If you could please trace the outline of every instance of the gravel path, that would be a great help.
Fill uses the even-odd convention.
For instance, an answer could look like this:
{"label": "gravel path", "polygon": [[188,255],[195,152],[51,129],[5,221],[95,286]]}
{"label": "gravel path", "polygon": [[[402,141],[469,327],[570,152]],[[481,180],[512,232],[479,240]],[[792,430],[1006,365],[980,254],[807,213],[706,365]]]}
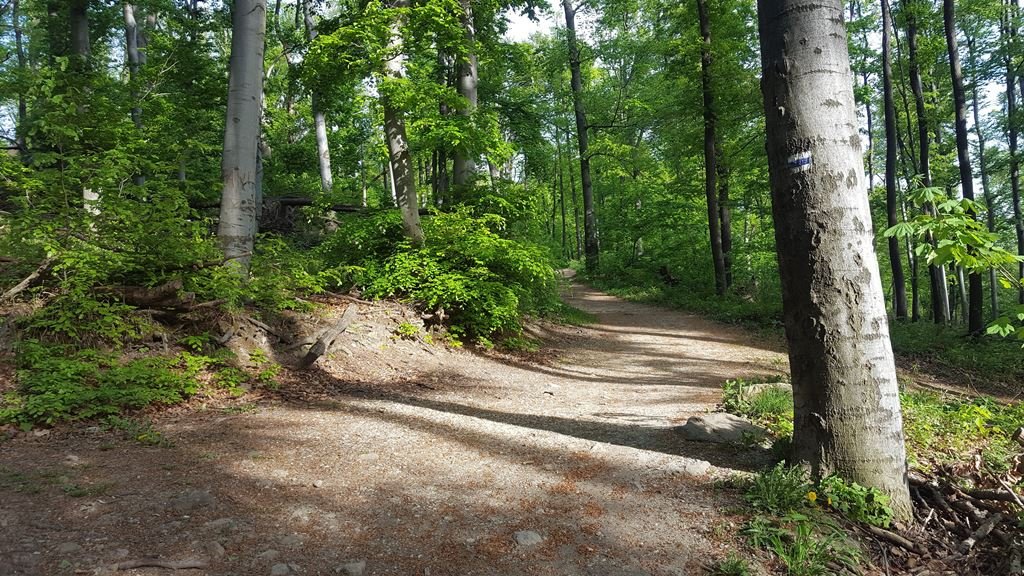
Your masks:
{"label": "gravel path", "polygon": [[[760,466],[762,456],[741,448],[710,447],[681,440],[672,429],[691,415],[712,409],[725,378],[778,372],[786,359],[736,329],[681,313],[629,303],[576,284],[565,294],[569,303],[596,315],[599,322],[586,328],[543,326],[534,329],[547,339],[556,359],[541,363],[382,339],[380,330],[353,329],[338,355],[312,372],[290,375],[279,397],[234,413],[196,407],[158,417],[157,428],[175,444],[171,447],[145,447],[96,428],[74,428],[0,442],[0,574],[103,574],[118,562],[159,555],[164,560],[202,560],[207,566],[182,574],[551,575],[690,575],[738,548],[734,495],[713,488],[713,478]],[[134,568],[118,574],[167,574],[166,568]]]}

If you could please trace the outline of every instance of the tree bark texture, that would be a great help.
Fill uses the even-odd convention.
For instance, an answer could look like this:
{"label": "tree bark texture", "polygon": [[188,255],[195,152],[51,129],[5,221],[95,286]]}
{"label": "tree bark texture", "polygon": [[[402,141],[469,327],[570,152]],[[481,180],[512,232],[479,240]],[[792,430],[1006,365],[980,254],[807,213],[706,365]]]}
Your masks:
{"label": "tree bark texture", "polygon": [[573,6],[571,0],[562,0],[566,23],[568,48],[571,77],[571,85],[576,124],[584,212],[585,264],[588,271],[596,270],[598,263],[598,234],[591,176],[589,152],[588,127],[582,96],[582,77],[579,51],[575,25],[576,10]]}
{"label": "tree bark texture", "polygon": [[[421,245],[425,241],[418,210],[418,201],[410,149],[406,131],[404,112],[394,103],[385,90],[381,96],[384,115],[384,127],[392,172],[395,200],[401,211],[405,235],[416,245]],[[409,7],[409,0],[395,0],[389,5],[393,12],[388,53],[389,57],[385,64],[385,76],[392,81],[399,81],[405,77],[405,56],[401,29],[405,21],[405,16],[401,11]]]}
{"label": "tree bark texture", "polygon": [[[19,0],[13,0],[12,5],[12,18],[15,41],[15,48],[19,73],[23,75],[27,73],[27,66],[25,49],[23,41]],[[27,99],[23,90],[18,90],[18,104],[16,124],[16,144],[23,154],[26,150],[26,136],[25,138],[27,115]]]}
{"label": "tree bark texture", "polygon": [[714,107],[714,93],[712,85],[712,73],[711,30],[708,9],[706,0],[696,0],[700,32],[702,37],[701,52],[701,72],[704,130],[704,153],[705,191],[709,228],[710,242],[716,294],[722,297],[726,292],[726,270],[723,250],[718,195],[717,169],[716,114]]}
{"label": "tree bark texture", "polygon": [[239,267],[241,273],[247,274],[254,245],[259,213],[258,195],[259,191],[259,138],[261,130],[261,110],[264,52],[264,39],[266,28],[266,0],[236,0],[232,17],[232,33],[228,96],[222,165],[223,188],[218,229],[218,238],[225,257]]}
{"label": "tree bark texture", "polygon": [[[318,162],[322,192],[326,195],[332,194],[333,188],[333,177],[327,129],[326,116],[321,107],[321,97],[318,90],[314,89],[311,95],[311,106],[314,119],[314,125],[318,156]],[[309,42],[311,43],[316,39],[317,35],[315,23],[309,11],[308,2],[303,5],[304,22]]]}
{"label": "tree bark texture", "polygon": [[[973,173],[970,160],[967,121],[966,97],[956,37],[954,0],[943,0],[943,19],[951,73],[955,112],[955,128],[958,160],[962,192],[965,199],[974,200]],[[972,272],[969,276],[968,321],[968,331],[972,334],[980,334],[984,328],[982,315],[983,299],[983,289],[981,275]]]}
{"label": "tree bark texture", "polygon": [[[472,6],[472,0],[461,0],[462,13],[461,20],[468,49],[467,53],[463,55],[458,65],[458,75],[457,88],[458,92],[466,101],[465,105],[459,111],[460,115],[470,119],[478,106],[478,68],[475,44],[475,31]],[[476,165],[473,152],[460,146],[455,151],[453,161],[453,184],[458,187],[463,188],[471,183],[476,174]]]}
{"label": "tree bark texture", "polygon": [[794,456],[818,477],[833,473],[890,494],[897,518],[909,520],[911,508],[897,382],[867,196],[863,195],[864,171],[841,0],[758,0],[763,77],[762,81],[775,231],[783,293],[784,316],[794,390]]}
{"label": "tree bark texture", "polygon": [[[884,116],[886,139],[886,164],[885,175],[887,224],[890,228],[898,223],[898,204],[896,184],[898,158],[897,154],[896,133],[897,129],[891,66],[892,56],[891,42],[892,22],[889,0],[881,0],[882,16],[882,53]],[[903,270],[899,240],[894,236],[887,239],[887,243],[893,278],[893,310],[896,320],[908,318],[905,278]]]}

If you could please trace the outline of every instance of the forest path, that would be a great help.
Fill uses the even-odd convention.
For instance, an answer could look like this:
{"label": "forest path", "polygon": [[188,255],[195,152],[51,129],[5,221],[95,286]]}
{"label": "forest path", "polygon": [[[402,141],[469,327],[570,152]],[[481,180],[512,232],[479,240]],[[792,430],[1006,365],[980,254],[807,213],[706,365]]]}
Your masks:
{"label": "forest path", "polygon": [[[746,449],[685,442],[672,429],[691,415],[713,409],[725,378],[777,372],[786,360],[740,330],[679,312],[623,301],[578,284],[565,291],[567,302],[597,316],[597,323],[586,327],[538,326],[557,360],[541,362],[428,347],[418,343],[374,340],[372,330],[353,329],[340,354],[312,372],[290,374],[279,397],[228,411],[190,409],[158,419],[156,426],[174,445],[148,448],[97,428],[65,430],[43,436],[27,435],[0,445],[0,574],[101,573],[120,560],[156,554],[168,559],[204,559],[209,565],[195,574],[538,575],[697,575],[703,567],[737,549],[736,494],[714,489],[712,479],[761,465],[761,456]],[[161,574],[160,568],[138,568],[119,574]]]}

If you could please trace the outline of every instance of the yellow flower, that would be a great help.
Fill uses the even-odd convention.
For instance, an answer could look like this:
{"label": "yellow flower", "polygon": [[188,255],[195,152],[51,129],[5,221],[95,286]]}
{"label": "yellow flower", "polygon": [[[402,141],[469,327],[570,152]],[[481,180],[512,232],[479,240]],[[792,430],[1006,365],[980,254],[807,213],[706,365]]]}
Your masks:
{"label": "yellow flower", "polygon": [[806,496],[807,500],[812,503],[815,503],[817,496],[816,492],[812,491],[809,491]]}

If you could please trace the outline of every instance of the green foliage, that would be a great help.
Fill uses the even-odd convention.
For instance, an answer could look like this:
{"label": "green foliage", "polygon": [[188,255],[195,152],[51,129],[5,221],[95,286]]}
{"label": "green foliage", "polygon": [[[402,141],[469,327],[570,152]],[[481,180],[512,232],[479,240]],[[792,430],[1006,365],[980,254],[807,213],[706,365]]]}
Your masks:
{"label": "green foliage", "polygon": [[913,465],[928,468],[971,461],[975,455],[979,456],[985,472],[999,475],[1008,471],[1019,448],[1011,438],[1012,434],[1024,421],[1024,406],[1019,403],[1003,403],[988,397],[970,398],[958,397],[925,391],[903,392],[901,399],[904,415],[904,430],[907,441],[908,455]]}
{"label": "green foliage", "polygon": [[173,445],[164,435],[153,427],[153,423],[145,419],[129,418],[116,415],[111,415],[103,419],[103,424],[110,429],[119,431],[126,437],[143,445],[163,447],[169,447]]}
{"label": "green foliage", "polygon": [[394,329],[394,334],[397,338],[404,339],[416,339],[420,332],[420,328],[412,323],[406,322],[402,322]]}
{"label": "green foliage", "polygon": [[874,488],[866,488],[855,482],[848,482],[838,476],[832,475],[820,480],[818,499],[823,500],[825,504],[852,520],[882,527],[889,527],[893,517],[893,511],[889,505],[890,497]]}
{"label": "green foliage", "polygon": [[814,493],[805,471],[798,467],[788,467],[781,462],[774,467],[754,476],[745,494],[746,500],[757,510],[777,515],[785,514],[789,512],[801,510],[811,502],[809,495]]}
{"label": "green foliage", "polygon": [[754,380],[735,379],[726,381],[723,385],[723,407],[727,412],[746,417],[765,427],[778,439],[791,437],[793,430],[793,396],[790,390],[779,387],[768,387],[753,395],[744,391],[750,386],[757,384],[769,384],[777,382],[781,379],[775,375]]}
{"label": "green foliage", "polygon": [[325,257],[342,269],[350,270],[366,295],[379,298],[398,297],[414,302],[420,309],[433,313],[442,312],[461,333],[473,339],[490,336],[495,333],[519,333],[521,316],[530,312],[541,313],[558,310],[554,272],[545,253],[535,246],[504,237],[505,220],[495,215],[472,216],[466,207],[450,213],[436,213],[423,224],[428,242],[420,249],[400,239],[400,225],[395,215],[381,215],[368,219],[345,222],[337,234],[324,247]]}
{"label": "green foliage", "polygon": [[743,531],[753,546],[773,551],[785,565],[790,576],[827,576],[835,573],[832,565],[839,565],[854,569],[859,564],[861,557],[860,551],[841,530],[830,524],[816,521],[805,515],[792,512],[778,519],[761,516],[755,516]]}
{"label": "green foliage", "polygon": [[717,563],[710,571],[710,576],[753,576],[754,573],[748,561],[740,556],[730,555],[725,559]]}
{"label": "green foliage", "polygon": [[176,368],[177,359],[153,357],[122,361],[114,355],[90,349],[75,351],[65,346],[47,346],[35,341],[22,342],[19,358],[18,387],[0,400],[0,422],[14,423],[26,428],[36,424],[53,424],[61,421],[85,419],[119,414],[122,410],[138,409],[154,404],[171,404],[179,402],[196,393],[198,385],[193,375]]}

